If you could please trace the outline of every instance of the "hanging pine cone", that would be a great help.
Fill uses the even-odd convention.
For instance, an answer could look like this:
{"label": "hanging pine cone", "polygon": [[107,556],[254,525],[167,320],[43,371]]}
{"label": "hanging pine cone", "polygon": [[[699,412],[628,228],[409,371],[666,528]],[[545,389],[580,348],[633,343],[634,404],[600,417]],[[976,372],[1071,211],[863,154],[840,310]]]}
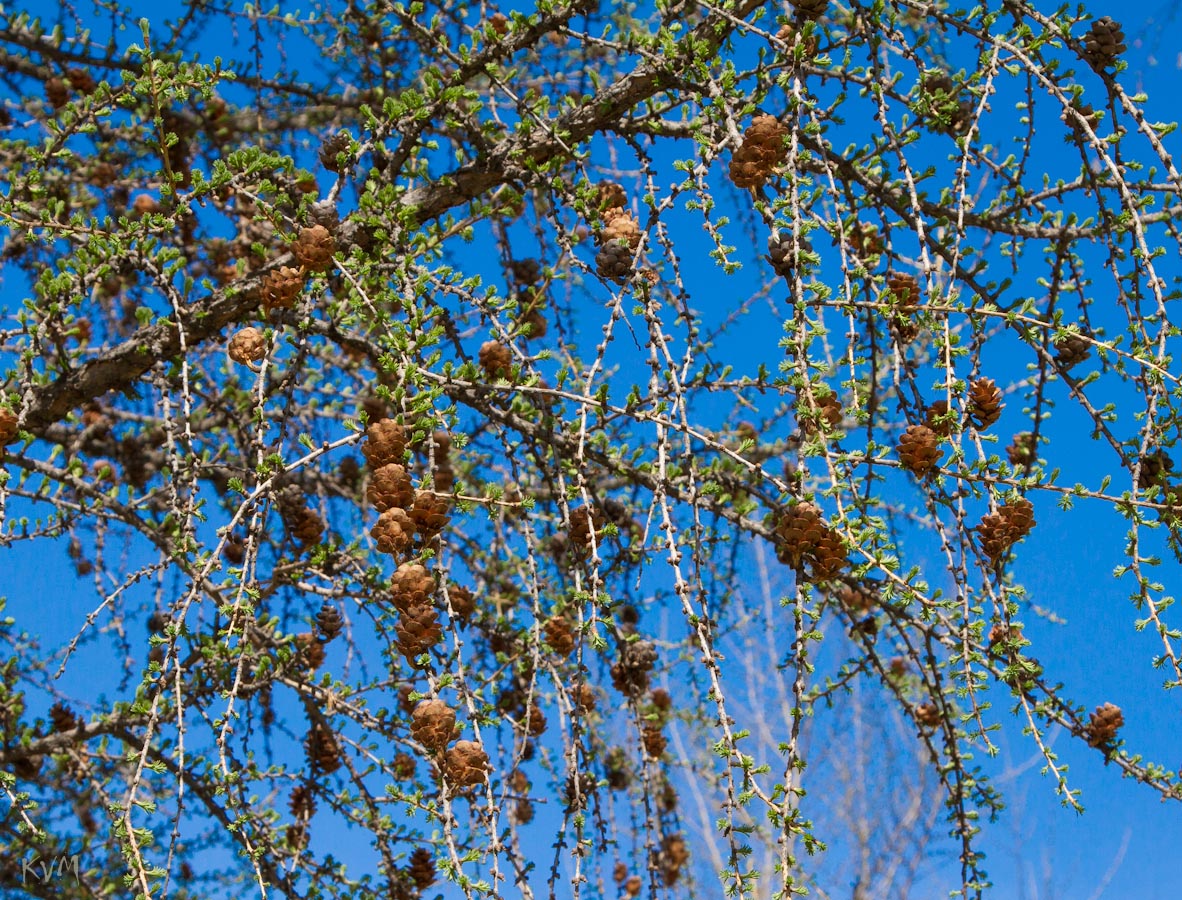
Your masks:
{"label": "hanging pine cone", "polygon": [[[949,406],[946,400],[936,400],[925,410],[925,423],[928,428],[941,438],[948,437],[953,431],[955,424],[949,417]],[[955,419],[955,414],[950,418]]]}
{"label": "hanging pine cone", "polygon": [[312,225],[301,230],[297,239],[291,246],[291,251],[295,259],[306,270],[312,272],[324,272],[331,268],[336,247],[335,241],[328,229],[321,225]]}
{"label": "hanging pine cone", "polygon": [[294,305],[303,289],[305,278],[302,269],[283,266],[268,273],[263,281],[260,292],[265,309],[269,312],[275,309],[289,309]]}
{"label": "hanging pine cone", "polygon": [[925,425],[909,425],[899,440],[897,450],[901,464],[911,472],[921,477],[925,476],[937,466],[941,456],[937,435]]}
{"label": "hanging pine cone", "polygon": [[682,870],[690,856],[687,844],[683,837],[679,835],[668,835],[663,839],[661,848],[657,854],[657,863],[666,886],[673,886],[679,879]]}
{"label": "hanging pine cone", "polygon": [[646,727],[642,729],[641,735],[643,748],[649,756],[659,760],[667,747],[667,740],[659,727]]}
{"label": "hanging pine cone", "polygon": [[627,241],[621,240],[610,240],[603,243],[596,255],[596,269],[599,275],[605,278],[620,282],[627,280],[632,275],[634,254]]}
{"label": "hanging pine cone", "polygon": [[1037,447],[1034,434],[1030,432],[1021,432],[1014,435],[1011,444],[1007,446],[1006,451],[1009,462],[1015,466],[1026,466],[1034,463],[1037,457]]}
{"label": "hanging pine cone", "polygon": [[87,69],[79,68],[69,68],[66,73],[66,78],[71,88],[83,95],[88,95],[94,92],[97,88],[97,82]]}
{"label": "hanging pine cone", "polygon": [[570,694],[576,713],[586,713],[595,710],[597,705],[596,692],[589,684],[583,682],[571,688]]}
{"label": "hanging pine cone", "polygon": [[784,140],[789,130],[772,115],[755,116],[745,133],[741,145],[735,153],[730,164],[730,175],[737,188],[756,188],[761,186],[778,166],[785,162],[789,152]]}
{"label": "hanging pine cone", "polygon": [[999,419],[1003,407],[1001,390],[997,387],[993,380],[988,378],[978,378],[971,383],[969,393],[968,417],[977,430],[984,430],[993,424]]}
{"label": "hanging pine cone", "polygon": [[804,258],[804,254],[812,254],[812,244],[802,236],[797,239],[800,256],[795,255],[793,248],[793,238],[791,234],[782,232],[777,235],[768,236],[768,260],[777,274],[789,280],[793,279],[799,267],[803,275],[809,270],[809,261]]}
{"label": "hanging pine cone", "polygon": [[883,240],[875,225],[865,222],[855,222],[852,227],[845,232],[846,240],[861,258],[879,256],[884,250]]}
{"label": "hanging pine cone", "polygon": [[389,418],[372,422],[367,429],[367,440],[362,451],[372,472],[392,463],[401,463],[404,457],[407,441],[406,428]]}
{"label": "hanging pine cone", "polygon": [[918,281],[914,276],[907,274],[892,274],[887,277],[887,289],[893,300],[895,312],[897,316],[909,317],[915,315],[919,308],[921,301],[921,289]]}
{"label": "hanging pine cone", "polygon": [[443,700],[433,699],[421,700],[416,706],[412,714],[411,731],[412,737],[430,751],[438,751],[444,749],[452,738],[456,722],[455,713]]}
{"label": "hanging pine cone", "polygon": [[1111,703],[1106,703],[1096,708],[1090,715],[1090,723],[1085,729],[1085,736],[1089,745],[1095,748],[1108,749],[1115,740],[1119,729],[1124,725],[1123,713],[1119,707]]}
{"label": "hanging pine cone", "polygon": [[327,656],[322,643],[317,640],[315,633],[307,632],[296,635],[297,657],[298,661],[309,671],[316,671],[324,662]]}
{"label": "hanging pine cone", "polygon": [[429,605],[435,589],[435,583],[428,569],[418,563],[404,563],[398,567],[391,579],[391,602],[401,613],[415,606]]}
{"label": "hanging pine cone", "polygon": [[627,696],[637,696],[644,693],[649,688],[649,677],[658,659],[658,651],[651,641],[641,639],[624,643],[621,648],[619,660],[611,666],[611,675],[615,688]]}
{"label": "hanging pine cone", "polygon": [[475,595],[469,588],[452,583],[447,589],[447,600],[450,605],[451,614],[456,618],[462,621],[470,619],[475,611]]}
{"label": "hanging pine cone", "polygon": [[838,586],[834,595],[844,608],[857,615],[863,615],[871,611],[876,606],[878,599],[874,591],[861,582],[853,584],[842,583]]}
{"label": "hanging pine cone", "polygon": [[818,542],[824,538],[827,526],[822,518],[820,509],[814,504],[806,501],[798,503],[785,510],[776,523],[775,532],[779,540],[777,554],[780,561],[796,569],[802,568]]}
{"label": "hanging pine cone", "polygon": [[792,0],[792,5],[794,8],[798,21],[814,21],[821,18],[825,14],[830,0]]}
{"label": "hanging pine cone", "polygon": [[62,733],[72,731],[81,724],[69,706],[59,701],[54,703],[49,712],[52,733]]}
{"label": "hanging pine cone", "polygon": [[429,541],[439,535],[449,522],[450,503],[447,497],[436,495],[433,491],[421,490],[415,492],[414,502],[409,514],[416,531],[424,541]]}
{"label": "hanging pine cone", "polygon": [[1127,51],[1123,30],[1118,22],[1107,15],[1093,21],[1088,34],[1084,38],[1083,57],[1094,70],[1099,72],[1116,62],[1119,56]]}
{"label": "hanging pine cone", "polygon": [[479,742],[464,740],[460,740],[445,753],[444,771],[449,780],[462,787],[476,786],[485,782],[490,768],[488,756]]}
{"label": "hanging pine cone", "polygon": [[1031,531],[1035,524],[1032,504],[1024,498],[1020,498],[1011,504],[1005,504],[999,507],[997,513],[984,515],[977,529],[983,550],[990,562],[995,564],[1001,560],[1009,549]]}
{"label": "hanging pine cone", "polygon": [[478,361],[489,380],[494,381],[502,378],[507,380],[511,378],[512,362],[512,354],[510,348],[496,341],[490,340],[481,345],[478,355]]}
{"label": "hanging pine cone", "polygon": [[823,393],[815,387],[812,391],[811,403],[806,393],[799,394],[796,401],[796,411],[798,424],[805,435],[827,434],[838,429],[844,420],[844,416],[841,404],[836,395],[832,393]]}
{"label": "hanging pine cone", "polygon": [[343,620],[341,614],[335,606],[326,601],[317,614],[316,619],[317,628],[321,638],[325,642],[330,642],[341,633],[343,626]]}
{"label": "hanging pine cone", "polygon": [[414,524],[405,510],[394,507],[383,512],[369,533],[375,541],[379,552],[399,555],[409,550],[413,542]]}
{"label": "hanging pine cone", "polygon": [[4,407],[0,407],[0,447],[14,443],[17,439],[19,434],[18,417],[14,412]]}
{"label": "hanging pine cone", "polygon": [[569,809],[582,809],[595,791],[596,785],[596,780],[590,773],[580,772],[581,773],[568,775],[564,792],[566,804]]}
{"label": "hanging pine cone", "polygon": [[315,814],[316,804],[314,795],[307,785],[296,785],[290,794],[289,807],[292,816],[298,820],[308,820]]}
{"label": "hanging pine cone", "polygon": [[532,803],[529,799],[524,798],[516,801],[513,810],[513,817],[516,823],[521,825],[528,824],[533,820],[535,813],[534,807]]}
{"label": "hanging pine cone", "polygon": [[1068,371],[1089,358],[1091,353],[1091,344],[1086,338],[1079,334],[1073,332],[1067,334],[1054,342],[1055,352],[1054,358],[1063,371]]}
{"label": "hanging pine cone", "polygon": [[313,770],[319,773],[330,774],[340,768],[342,761],[340,748],[334,735],[330,731],[318,725],[310,729],[306,743],[306,752],[308,761]]}
{"label": "hanging pine cone", "polygon": [[407,753],[401,751],[396,753],[392,762],[392,768],[395,778],[403,782],[410,782],[414,780],[417,767],[415,758]]}
{"label": "hanging pine cone", "polygon": [[535,703],[531,703],[526,713],[524,721],[524,726],[527,734],[532,737],[537,737],[544,733],[547,725],[547,722],[544,714],[540,707]]}
{"label": "hanging pine cone", "polygon": [[916,706],[914,712],[916,720],[921,727],[932,728],[939,726],[942,720],[942,715],[938,706],[932,702],[926,702]]}
{"label": "hanging pine cone", "polygon": [[570,512],[569,544],[580,553],[590,552],[593,530],[596,546],[601,548],[604,538],[603,529],[606,523],[606,516],[601,510],[584,506]]}
{"label": "hanging pine cone", "polygon": [[442,629],[438,621],[436,610],[428,604],[414,604],[403,611],[395,628],[399,650],[413,666],[417,659],[442,640]]}
{"label": "hanging pine cone", "polygon": [[609,210],[627,207],[627,196],[623,187],[617,183],[606,181],[598,183],[595,187],[595,208],[601,214]]}
{"label": "hanging pine cone", "polygon": [[420,847],[411,854],[407,871],[410,878],[420,890],[428,889],[436,880],[436,870],[431,853],[428,849]]}
{"label": "hanging pine cone", "polygon": [[624,790],[630,785],[631,777],[626,754],[623,749],[617,747],[609,750],[604,758],[605,778],[610,789],[615,790]]}
{"label": "hanging pine cone", "polygon": [[546,641],[555,652],[562,656],[568,656],[574,650],[575,640],[570,621],[562,616],[552,616],[545,624],[543,629]]}
{"label": "hanging pine cone", "polygon": [[260,361],[265,357],[267,343],[263,333],[254,327],[242,328],[232,336],[228,346],[228,354],[233,361],[240,364],[248,364]]}
{"label": "hanging pine cone", "polygon": [[326,528],[326,524],[319,514],[314,510],[301,506],[281,506],[281,513],[284,523],[295,540],[303,547],[313,546],[319,544]]}
{"label": "hanging pine cone", "polygon": [[342,170],[341,163],[337,160],[341,153],[345,153],[350,149],[352,142],[351,134],[344,130],[336,132],[324,140],[319,151],[319,160],[325,169],[338,174]]}
{"label": "hanging pine cone", "polygon": [[390,463],[374,471],[367,489],[367,498],[371,505],[380,512],[393,508],[408,510],[414,505],[415,492],[410,475],[402,464]]}
{"label": "hanging pine cone", "polygon": [[65,81],[55,76],[48,79],[44,82],[46,97],[52,107],[56,110],[64,106],[69,100],[69,90]]}
{"label": "hanging pine cone", "polygon": [[1138,486],[1142,491],[1154,486],[1166,486],[1173,468],[1173,462],[1165,450],[1159,449],[1142,457],[1138,481]]}
{"label": "hanging pine cone", "polygon": [[638,223],[627,210],[621,208],[607,209],[603,214],[604,227],[600,235],[603,242],[622,241],[626,243],[631,250],[635,250],[639,245],[641,238],[641,230]]}

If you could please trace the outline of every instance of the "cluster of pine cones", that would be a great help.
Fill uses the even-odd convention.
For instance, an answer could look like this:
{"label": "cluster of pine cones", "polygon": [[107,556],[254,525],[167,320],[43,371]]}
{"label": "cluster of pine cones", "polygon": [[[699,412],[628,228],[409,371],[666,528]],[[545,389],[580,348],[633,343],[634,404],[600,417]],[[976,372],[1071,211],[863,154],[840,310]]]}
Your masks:
{"label": "cluster of pine cones", "polygon": [[808,580],[814,582],[829,581],[836,577],[847,564],[847,552],[840,536],[823,518],[820,508],[808,501],[802,501],[784,510],[775,521],[776,554],[779,561],[801,573]]}
{"label": "cluster of pine cones", "polygon": [[453,746],[448,747],[456,733],[456,714],[444,701],[437,699],[425,699],[416,705],[411,716],[411,735],[435,757],[447,779],[461,789],[475,786],[485,782],[490,768],[489,759],[481,744],[477,741],[457,740]]}
{"label": "cluster of pine cones", "polygon": [[597,272],[603,277],[621,283],[629,279],[634,271],[633,261],[642,236],[640,224],[626,207],[627,198],[622,186],[612,182],[604,182],[596,186],[596,210],[599,226],[597,233],[599,247],[596,257]]}
{"label": "cluster of pine cones", "polygon": [[[381,419],[368,426],[366,443],[362,449],[372,474],[366,497],[381,514],[370,533],[379,551],[399,556],[409,552],[417,537],[424,547],[436,542],[449,520],[450,500],[434,491],[414,488],[408,471],[404,464],[408,437],[405,427],[390,419]],[[438,487],[440,465],[438,457],[441,442],[437,434],[433,439],[436,445],[436,483]]]}
{"label": "cluster of pine cones", "polygon": [[1024,538],[1033,528],[1036,523],[1033,516],[1033,507],[1029,500],[1022,497],[1012,502],[1003,504],[997,508],[997,512],[984,515],[977,529],[983,552],[992,564],[996,564],[1002,560],[1013,545]]}

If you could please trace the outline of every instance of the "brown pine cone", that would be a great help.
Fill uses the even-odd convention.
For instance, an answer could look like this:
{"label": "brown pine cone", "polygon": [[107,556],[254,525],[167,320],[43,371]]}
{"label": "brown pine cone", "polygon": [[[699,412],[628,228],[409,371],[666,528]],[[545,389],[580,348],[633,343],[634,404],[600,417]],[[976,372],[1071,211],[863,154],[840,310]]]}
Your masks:
{"label": "brown pine cone", "polygon": [[871,589],[860,583],[854,584],[848,584],[842,583],[837,589],[834,594],[837,600],[848,610],[856,614],[861,615],[870,612],[875,606],[877,602],[876,594]]}
{"label": "brown pine cone", "polygon": [[921,289],[918,281],[914,276],[907,274],[892,274],[887,277],[887,289],[893,299],[896,316],[908,317],[913,316],[918,312],[921,301]]}
{"label": "brown pine cone", "polygon": [[375,541],[379,552],[397,555],[408,551],[413,543],[414,525],[406,511],[396,507],[383,512],[369,533]]}
{"label": "brown pine cone", "polygon": [[340,768],[342,761],[340,747],[334,735],[326,729],[317,725],[310,730],[306,742],[306,752],[308,761],[313,770],[319,773],[330,774]]}
{"label": "brown pine cone", "polygon": [[1138,486],[1142,491],[1154,486],[1166,486],[1173,468],[1173,462],[1165,450],[1159,449],[1142,457],[1138,480]]}
{"label": "brown pine cone", "polygon": [[510,348],[496,341],[491,340],[482,344],[478,353],[478,360],[487,377],[493,381],[500,379],[510,380],[512,372],[512,354]]}
{"label": "brown pine cone", "polygon": [[812,392],[812,404],[805,393],[798,395],[796,403],[797,421],[802,431],[809,436],[819,433],[826,434],[838,429],[844,418],[841,403],[834,393],[822,393],[815,387]]}
{"label": "brown pine cone", "polygon": [[534,806],[530,800],[524,798],[516,801],[513,810],[513,818],[517,824],[529,824],[533,820],[535,813]]}
{"label": "brown pine cone", "polygon": [[14,443],[17,439],[19,434],[18,417],[14,412],[4,407],[0,407],[0,447]]}
{"label": "brown pine cone", "polygon": [[324,272],[332,267],[333,255],[336,251],[336,243],[328,229],[321,225],[313,225],[301,229],[298,237],[291,247],[292,254],[304,269],[311,272]]}
{"label": "brown pine cone", "polygon": [[909,425],[899,440],[897,450],[901,464],[910,471],[921,477],[925,476],[936,467],[942,455],[936,433],[924,425]]}
{"label": "brown pine cone", "polygon": [[600,276],[619,282],[625,281],[632,275],[634,254],[627,241],[621,240],[609,240],[602,245],[596,254],[596,270]]}
{"label": "brown pine cone", "polygon": [[635,897],[639,896],[643,888],[643,879],[638,875],[632,875],[623,880],[623,887],[625,894],[629,897]]}
{"label": "brown pine cone", "polygon": [[516,323],[523,339],[528,340],[534,340],[544,337],[548,331],[548,322],[538,306],[529,306],[516,318]]}
{"label": "brown pine cone", "polygon": [[301,507],[283,511],[282,517],[292,536],[304,547],[319,544],[326,528],[326,524],[319,514],[310,509]]}
{"label": "brown pine cone", "polygon": [[619,660],[610,668],[614,686],[622,693],[629,696],[637,696],[648,690],[650,674],[659,658],[656,647],[651,641],[640,639],[626,642],[621,647]]}
{"label": "brown pine cone", "polygon": [[316,617],[317,628],[323,641],[327,642],[331,641],[342,632],[343,620],[341,614],[335,606],[326,601],[323,604]]}
{"label": "brown pine cone", "polygon": [[848,562],[848,555],[844,543],[836,532],[827,526],[825,532],[812,551],[810,559],[810,571],[809,580],[815,582],[828,581],[837,577],[846,566]]}
{"label": "brown pine cone", "polygon": [[772,115],[762,115],[754,118],[751,125],[746,129],[741,145],[734,153],[729,170],[732,181],[740,188],[756,188],[761,186],[779,165],[786,161],[789,152],[784,140],[789,130]]}
{"label": "brown pine cone", "polygon": [[438,620],[436,610],[429,604],[413,604],[403,611],[395,629],[399,650],[413,666],[418,657],[427,652],[442,640],[442,630]]}
{"label": "brown pine cone", "polygon": [[585,713],[595,710],[597,703],[595,690],[588,683],[584,682],[577,685],[570,690],[571,699],[577,713]]}
{"label": "brown pine cone", "polygon": [[604,758],[605,777],[609,788],[613,790],[625,790],[631,782],[631,773],[629,769],[627,757],[623,749],[617,747],[609,750]]}
{"label": "brown pine cone", "polygon": [[921,726],[931,728],[939,726],[942,720],[942,715],[938,706],[932,702],[926,702],[916,706],[914,712],[916,720]]}
{"label": "brown pine cone", "polygon": [[325,662],[326,654],[322,643],[318,641],[314,632],[307,632],[296,635],[297,659],[302,665],[310,671],[315,671]]}
{"label": "brown pine cone", "polygon": [[409,514],[416,531],[425,542],[438,536],[449,522],[450,503],[448,498],[427,490],[418,490],[415,494],[414,502]]}
{"label": "brown pine cone", "polygon": [[1088,744],[1095,748],[1105,749],[1115,741],[1118,731],[1124,724],[1123,713],[1119,707],[1111,703],[1105,703],[1097,707],[1090,715],[1090,722],[1084,731]]}
{"label": "brown pine cone", "polygon": [[407,871],[411,879],[420,890],[428,889],[436,880],[436,870],[430,850],[420,846],[411,855]]}
{"label": "brown pine cone", "polygon": [[[936,400],[925,410],[925,425],[939,437],[948,437],[954,429],[955,423],[949,420],[949,406],[947,400]],[[956,418],[954,413],[952,418]]]}
{"label": "brown pine cone", "polygon": [[884,244],[876,226],[870,223],[862,222],[855,222],[853,226],[845,232],[846,242],[862,257],[880,256],[884,249]]}
{"label": "brown pine cone", "polygon": [[403,462],[407,441],[407,436],[405,428],[393,420],[386,418],[370,423],[367,429],[367,440],[361,449],[372,472],[390,464]]}
{"label": "brown pine cone", "polygon": [[283,266],[268,273],[261,286],[261,295],[264,306],[268,312],[277,308],[288,309],[294,305],[303,289],[305,277],[301,269]]}
{"label": "brown pine cone", "polygon": [[289,808],[293,817],[299,820],[308,820],[313,816],[316,810],[315,796],[307,785],[302,784],[294,787],[290,795]]}
{"label": "brown pine cone", "polygon": [[367,489],[367,499],[380,513],[392,508],[408,510],[414,505],[415,493],[411,478],[404,466],[398,463],[390,463],[374,471]]}
{"label": "brown pine cone", "polygon": [[463,787],[480,785],[486,781],[490,766],[488,757],[479,742],[464,740],[460,740],[445,753],[444,771],[448,779]]}
{"label": "brown pine cone", "polygon": [[798,20],[808,20],[812,21],[821,18],[825,13],[830,0],[792,0],[792,6],[794,7]]}
{"label": "brown pine cone", "polygon": [[804,259],[804,254],[812,253],[812,244],[802,236],[798,238],[797,242],[799,246],[799,258],[794,252],[792,234],[781,232],[777,235],[771,235],[768,239],[768,254],[767,258],[775,272],[782,277],[792,280],[798,268],[805,274],[808,270],[809,264],[808,260]]}
{"label": "brown pine cone", "polygon": [[1089,32],[1084,39],[1083,57],[1093,69],[1098,72],[1115,63],[1119,55],[1127,51],[1127,46],[1124,41],[1124,33],[1119,23],[1106,15],[1093,21]]}
{"label": "brown pine cone", "polygon": [[1054,342],[1055,352],[1054,358],[1063,371],[1068,371],[1090,357],[1091,351],[1091,344],[1086,338],[1079,334],[1069,333]]}
{"label": "brown pine cone", "polygon": [[447,601],[450,605],[450,614],[462,621],[470,619],[475,611],[475,595],[469,588],[460,585],[450,584],[447,591]]}
{"label": "brown pine cone", "polygon": [[779,540],[777,554],[781,562],[800,570],[819,542],[826,538],[827,526],[822,518],[820,509],[813,503],[805,501],[793,505],[783,512],[776,523],[775,532]]}
{"label": "brown pine cone", "polygon": [[232,336],[228,346],[228,354],[235,363],[248,364],[260,361],[265,357],[267,344],[263,332],[253,327],[242,328]]}
{"label": "brown pine cone", "polygon": [[627,196],[623,187],[617,183],[604,181],[597,184],[595,188],[596,193],[595,202],[596,210],[602,213],[608,210],[622,208],[627,205]]}
{"label": "brown pine cone", "polygon": [[48,79],[44,82],[46,97],[49,102],[54,109],[59,109],[65,105],[69,100],[69,90],[65,81],[55,76]]}
{"label": "brown pine cone", "polygon": [[572,809],[580,809],[585,806],[596,788],[596,779],[590,773],[582,772],[581,773],[568,775],[564,793],[567,806]]}
{"label": "brown pine cone", "polygon": [[428,605],[435,590],[435,582],[428,569],[418,563],[405,563],[399,566],[391,578],[391,601],[397,610],[403,612],[413,607]]}
{"label": "brown pine cone", "polygon": [[544,628],[546,642],[561,656],[568,656],[573,652],[575,645],[575,639],[570,620],[562,616],[553,616],[545,623]]}
{"label": "brown pine cone", "polygon": [[1013,466],[1024,466],[1034,463],[1037,457],[1037,447],[1034,434],[1030,432],[1021,432],[1014,435],[1012,442],[1006,447],[1007,458]]}
{"label": "brown pine cone", "polygon": [[544,733],[546,728],[547,722],[544,713],[536,703],[531,703],[526,713],[524,724],[526,732],[530,737],[537,737]]}
{"label": "brown pine cone", "polygon": [[999,508],[999,514],[1002,515],[1014,543],[1025,537],[1032,529],[1036,523],[1033,516],[1033,508],[1031,502],[1024,498],[1019,498],[1012,503],[1006,504]]}
{"label": "brown pine cone", "polygon": [[94,78],[88,70],[81,68],[69,68],[66,73],[66,78],[72,88],[79,93],[84,95],[88,95],[94,92],[97,87],[97,83]]}
{"label": "brown pine cone", "polygon": [[621,208],[607,209],[603,214],[604,227],[601,233],[602,242],[619,241],[626,242],[630,250],[635,250],[641,241],[641,230],[639,224],[627,210]]}
{"label": "brown pine cone", "polygon": [[594,537],[597,548],[602,546],[604,535],[602,530],[606,523],[606,515],[600,510],[584,506],[570,512],[569,544],[578,552],[584,554],[590,551],[592,539],[592,532],[594,529]]}
{"label": "brown pine cone", "polygon": [[59,701],[53,704],[49,711],[49,715],[52,733],[62,733],[72,731],[81,724],[69,706]]}
{"label": "brown pine cone", "polygon": [[439,751],[445,748],[452,738],[455,727],[455,713],[443,700],[427,699],[419,702],[412,713],[411,732],[413,738],[429,750]]}
{"label": "brown pine cone", "polygon": [[407,753],[401,751],[396,753],[392,762],[392,767],[395,777],[400,781],[406,782],[413,781],[416,774],[416,762],[414,757]]}
{"label": "brown pine cone", "polygon": [[642,742],[645,752],[651,757],[658,759],[662,756],[667,746],[667,740],[659,727],[645,727],[642,731]]}
{"label": "brown pine cone", "polygon": [[320,162],[326,170],[336,173],[341,172],[341,165],[338,159],[339,155],[348,151],[351,146],[352,140],[351,135],[346,131],[338,131],[325,139],[321,146],[318,154]]}
{"label": "brown pine cone", "polygon": [[1032,504],[1023,497],[1011,504],[1005,504],[999,507],[997,513],[984,515],[978,528],[982,549],[992,563],[997,563],[1014,544],[1026,536],[1035,525]]}
{"label": "brown pine cone", "polygon": [[689,858],[689,850],[684,838],[679,835],[669,835],[663,840],[661,849],[657,854],[657,862],[666,886],[672,886],[678,881],[682,869]]}
{"label": "brown pine cone", "polygon": [[978,378],[971,383],[969,393],[968,417],[977,430],[983,430],[993,424],[999,419],[1003,407],[1001,390],[997,387],[993,380],[988,378]]}

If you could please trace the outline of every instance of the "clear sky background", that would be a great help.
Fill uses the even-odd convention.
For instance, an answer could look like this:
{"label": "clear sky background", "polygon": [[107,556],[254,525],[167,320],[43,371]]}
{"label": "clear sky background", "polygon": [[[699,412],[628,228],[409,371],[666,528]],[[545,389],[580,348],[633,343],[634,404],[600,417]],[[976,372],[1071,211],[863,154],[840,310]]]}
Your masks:
{"label": "clear sky background", "polygon": [[[1088,812],[1082,816],[1060,806],[1053,781],[1038,774],[1043,762],[1015,724],[997,738],[1003,753],[996,761],[976,760],[992,771],[1010,806],[998,824],[986,827],[982,843],[999,898],[1026,900],[1156,900],[1179,895],[1182,806],[1161,803],[1153,791],[1123,779],[1099,755],[1063,733],[1050,735]],[[1031,650],[1065,685],[1065,693],[1090,707],[1112,701],[1124,709],[1126,746],[1175,769],[1182,764],[1182,694],[1161,692],[1163,673],[1150,668],[1157,637],[1132,630],[1137,614],[1127,599],[1128,586],[1111,578],[1112,568],[1121,562],[1126,527],[1109,509],[1081,500],[1070,513],[1059,512],[1048,502],[1039,503],[1039,525],[1020,554],[1014,571],[1038,603],[1054,611],[1066,624],[1026,617]],[[94,604],[93,592],[82,589],[66,558],[64,542],[18,544],[5,553],[3,565],[10,574],[3,586],[11,613],[24,628],[41,633],[46,653],[66,645]],[[1182,16],[1170,4],[1134,6],[1109,0],[1093,0],[1087,7],[1122,21],[1130,44],[1125,84],[1147,92],[1149,120],[1182,120]],[[100,648],[84,646],[62,682],[64,691],[87,693],[109,668]],[[1109,458],[1095,448],[1083,444],[1068,454],[1082,481],[1094,487],[1099,479],[1095,469]],[[944,877],[957,866],[951,861],[939,865],[914,899],[943,897],[952,885]],[[692,301],[708,317],[718,317],[731,298],[726,291],[702,290]],[[710,262],[685,255],[683,263],[703,287],[720,278]],[[346,833],[316,836],[336,847],[344,860],[357,850]],[[137,12],[157,22],[170,13],[170,3],[136,3]],[[2,300],[12,311],[24,297],[6,272]],[[223,37],[211,34],[201,52],[206,60],[225,49]],[[141,40],[137,28],[132,22],[120,40],[123,45]],[[1008,697],[999,692],[992,698],[999,708],[1008,706]],[[1182,150],[1177,133],[1169,146]],[[1065,420],[1072,412],[1061,407],[1059,413]],[[940,849],[955,853],[951,842]],[[1176,257],[1166,266],[1182,265]]]}

